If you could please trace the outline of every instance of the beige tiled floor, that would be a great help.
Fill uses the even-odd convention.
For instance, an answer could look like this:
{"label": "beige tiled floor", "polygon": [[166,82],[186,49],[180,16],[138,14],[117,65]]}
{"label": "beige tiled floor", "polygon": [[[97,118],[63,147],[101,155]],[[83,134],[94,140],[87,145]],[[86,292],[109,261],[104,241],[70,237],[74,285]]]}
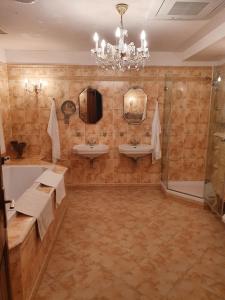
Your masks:
{"label": "beige tiled floor", "polygon": [[156,300],[160,299],[175,300],[220,300],[225,299],[225,226],[210,211],[182,202],[166,199],[160,191],[145,189],[114,189],[100,189],[73,191],[72,201],[67,212],[55,245],[46,271],[37,294],[35,300],[70,300]]}

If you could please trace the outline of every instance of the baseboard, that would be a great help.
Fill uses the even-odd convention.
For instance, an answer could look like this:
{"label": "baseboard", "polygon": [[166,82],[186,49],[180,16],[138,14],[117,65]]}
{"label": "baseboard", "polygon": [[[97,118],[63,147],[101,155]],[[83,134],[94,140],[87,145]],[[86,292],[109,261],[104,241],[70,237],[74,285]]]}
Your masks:
{"label": "baseboard", "polygon": [[161,189],[161,185],[159,184],[136,184],[138,183],[130,184],[122,184],[110,183],[106,183],[104,184],[84,184],[68,185],[66,186],[70,189],[90,189],[94,188],[94,189],[113,188],[127,188],[131,189],[144,188],[160,190]]}

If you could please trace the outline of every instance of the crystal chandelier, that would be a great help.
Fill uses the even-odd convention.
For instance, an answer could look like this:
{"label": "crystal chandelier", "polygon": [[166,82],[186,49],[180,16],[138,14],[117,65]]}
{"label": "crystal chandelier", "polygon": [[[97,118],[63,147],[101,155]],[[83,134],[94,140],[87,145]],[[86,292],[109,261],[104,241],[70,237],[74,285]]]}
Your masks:
{"label": "crystal chandelier", "polygon": [[99,35],[96,33],[94,34],[93,39],[95,43],[95,48],[90,51],[96,57],[96,63],[100,66],[105,69],[109,69],[125,71],[130,69],[134,69],[139,70],[142,66],[143,68],[150,57],[146,39],[146,34],[144,30],[141,33],[140,38],[141,42],[140,44],[140,48],[137,48],[133,42],[127,43],[128,30],[124,29],[123,22],[123,16],[128,8],[128,4],[117,4],[116,8],[121,17],[120,26],[115,30],[116,44],[114,45],[107,43],[103,38],[99,48]]}

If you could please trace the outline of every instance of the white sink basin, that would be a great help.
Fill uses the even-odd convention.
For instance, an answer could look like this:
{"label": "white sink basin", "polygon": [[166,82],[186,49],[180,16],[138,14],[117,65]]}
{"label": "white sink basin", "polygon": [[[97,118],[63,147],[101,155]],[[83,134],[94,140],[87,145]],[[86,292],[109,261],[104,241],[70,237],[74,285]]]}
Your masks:
{"label": "white sink basin", "polygon": [[85,157],[90,158],[88,159],[93,159],[98,157],[109,152],[109,148],[107,145],[103,144],[96,144],[92,145],[86,144],[78,144],[80,145],[76,145],[73,147],[73,151],[79,155]]}
{"label": "white sink basin", "polygon": [[126,144],[121,144],[123,145],[119,145],[119,151],[120,153],[132,158],[136,160],[139,158],[143,157],[152,153],[153,148],[151,145],[143,144],[134,145]]}

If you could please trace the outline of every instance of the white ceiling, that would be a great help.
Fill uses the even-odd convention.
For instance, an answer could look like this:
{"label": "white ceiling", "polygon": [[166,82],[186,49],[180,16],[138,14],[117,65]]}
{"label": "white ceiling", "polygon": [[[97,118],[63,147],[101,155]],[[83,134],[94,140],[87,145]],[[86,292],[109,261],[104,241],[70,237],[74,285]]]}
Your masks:
{"label": "white ceiling", "polygon": [[[93,46],[92,35],[96,31],[108,41],[114,41],[114,31],[119,23],[119,17],[115,9],[115,5],[120,1],[110,0],[38,0],[33,4],[25,4],[19,3],[14,0],[0,0],[0,28],[9,34],[0,35],[0,48],[6,50],[6,58],[9,51],[12,62],[13,60],[12,52],[17,59],[22,52],[31,53],[38,55],[38,51],[46,51],[49,53],[59,52],[82,53],[87,52]],[[198,50],[198,42],[225,23],[225,1],[217,14],[208,19],[204,19],[188,21],[182,20],[162,20],[155,17],[157,11],[165,0],[126,0],[125,2],[129,5],[129,9],[124,18],[125,27],[129,30],[129,39],[139,43],[139,34],[142,29],[146,30],[149,42],[151,52],[168,52],[177,53],[180,58],[184,52],[183,60],[189,61],[192,56],[196,62],[196,56],[199,61],[213,62],[219,58],[224,60],[223,53],[218,54],[209,40],[205,52],[201,45]],[[218,44],[225,36],[225,29],[223,33],[217,33],[215,47],[218,51]],[[29,63],[29,55],[27,55],[28,63]],[[189,48],[191,50],[188,58]],[[195,47],[193,51],[193,44]]]}

